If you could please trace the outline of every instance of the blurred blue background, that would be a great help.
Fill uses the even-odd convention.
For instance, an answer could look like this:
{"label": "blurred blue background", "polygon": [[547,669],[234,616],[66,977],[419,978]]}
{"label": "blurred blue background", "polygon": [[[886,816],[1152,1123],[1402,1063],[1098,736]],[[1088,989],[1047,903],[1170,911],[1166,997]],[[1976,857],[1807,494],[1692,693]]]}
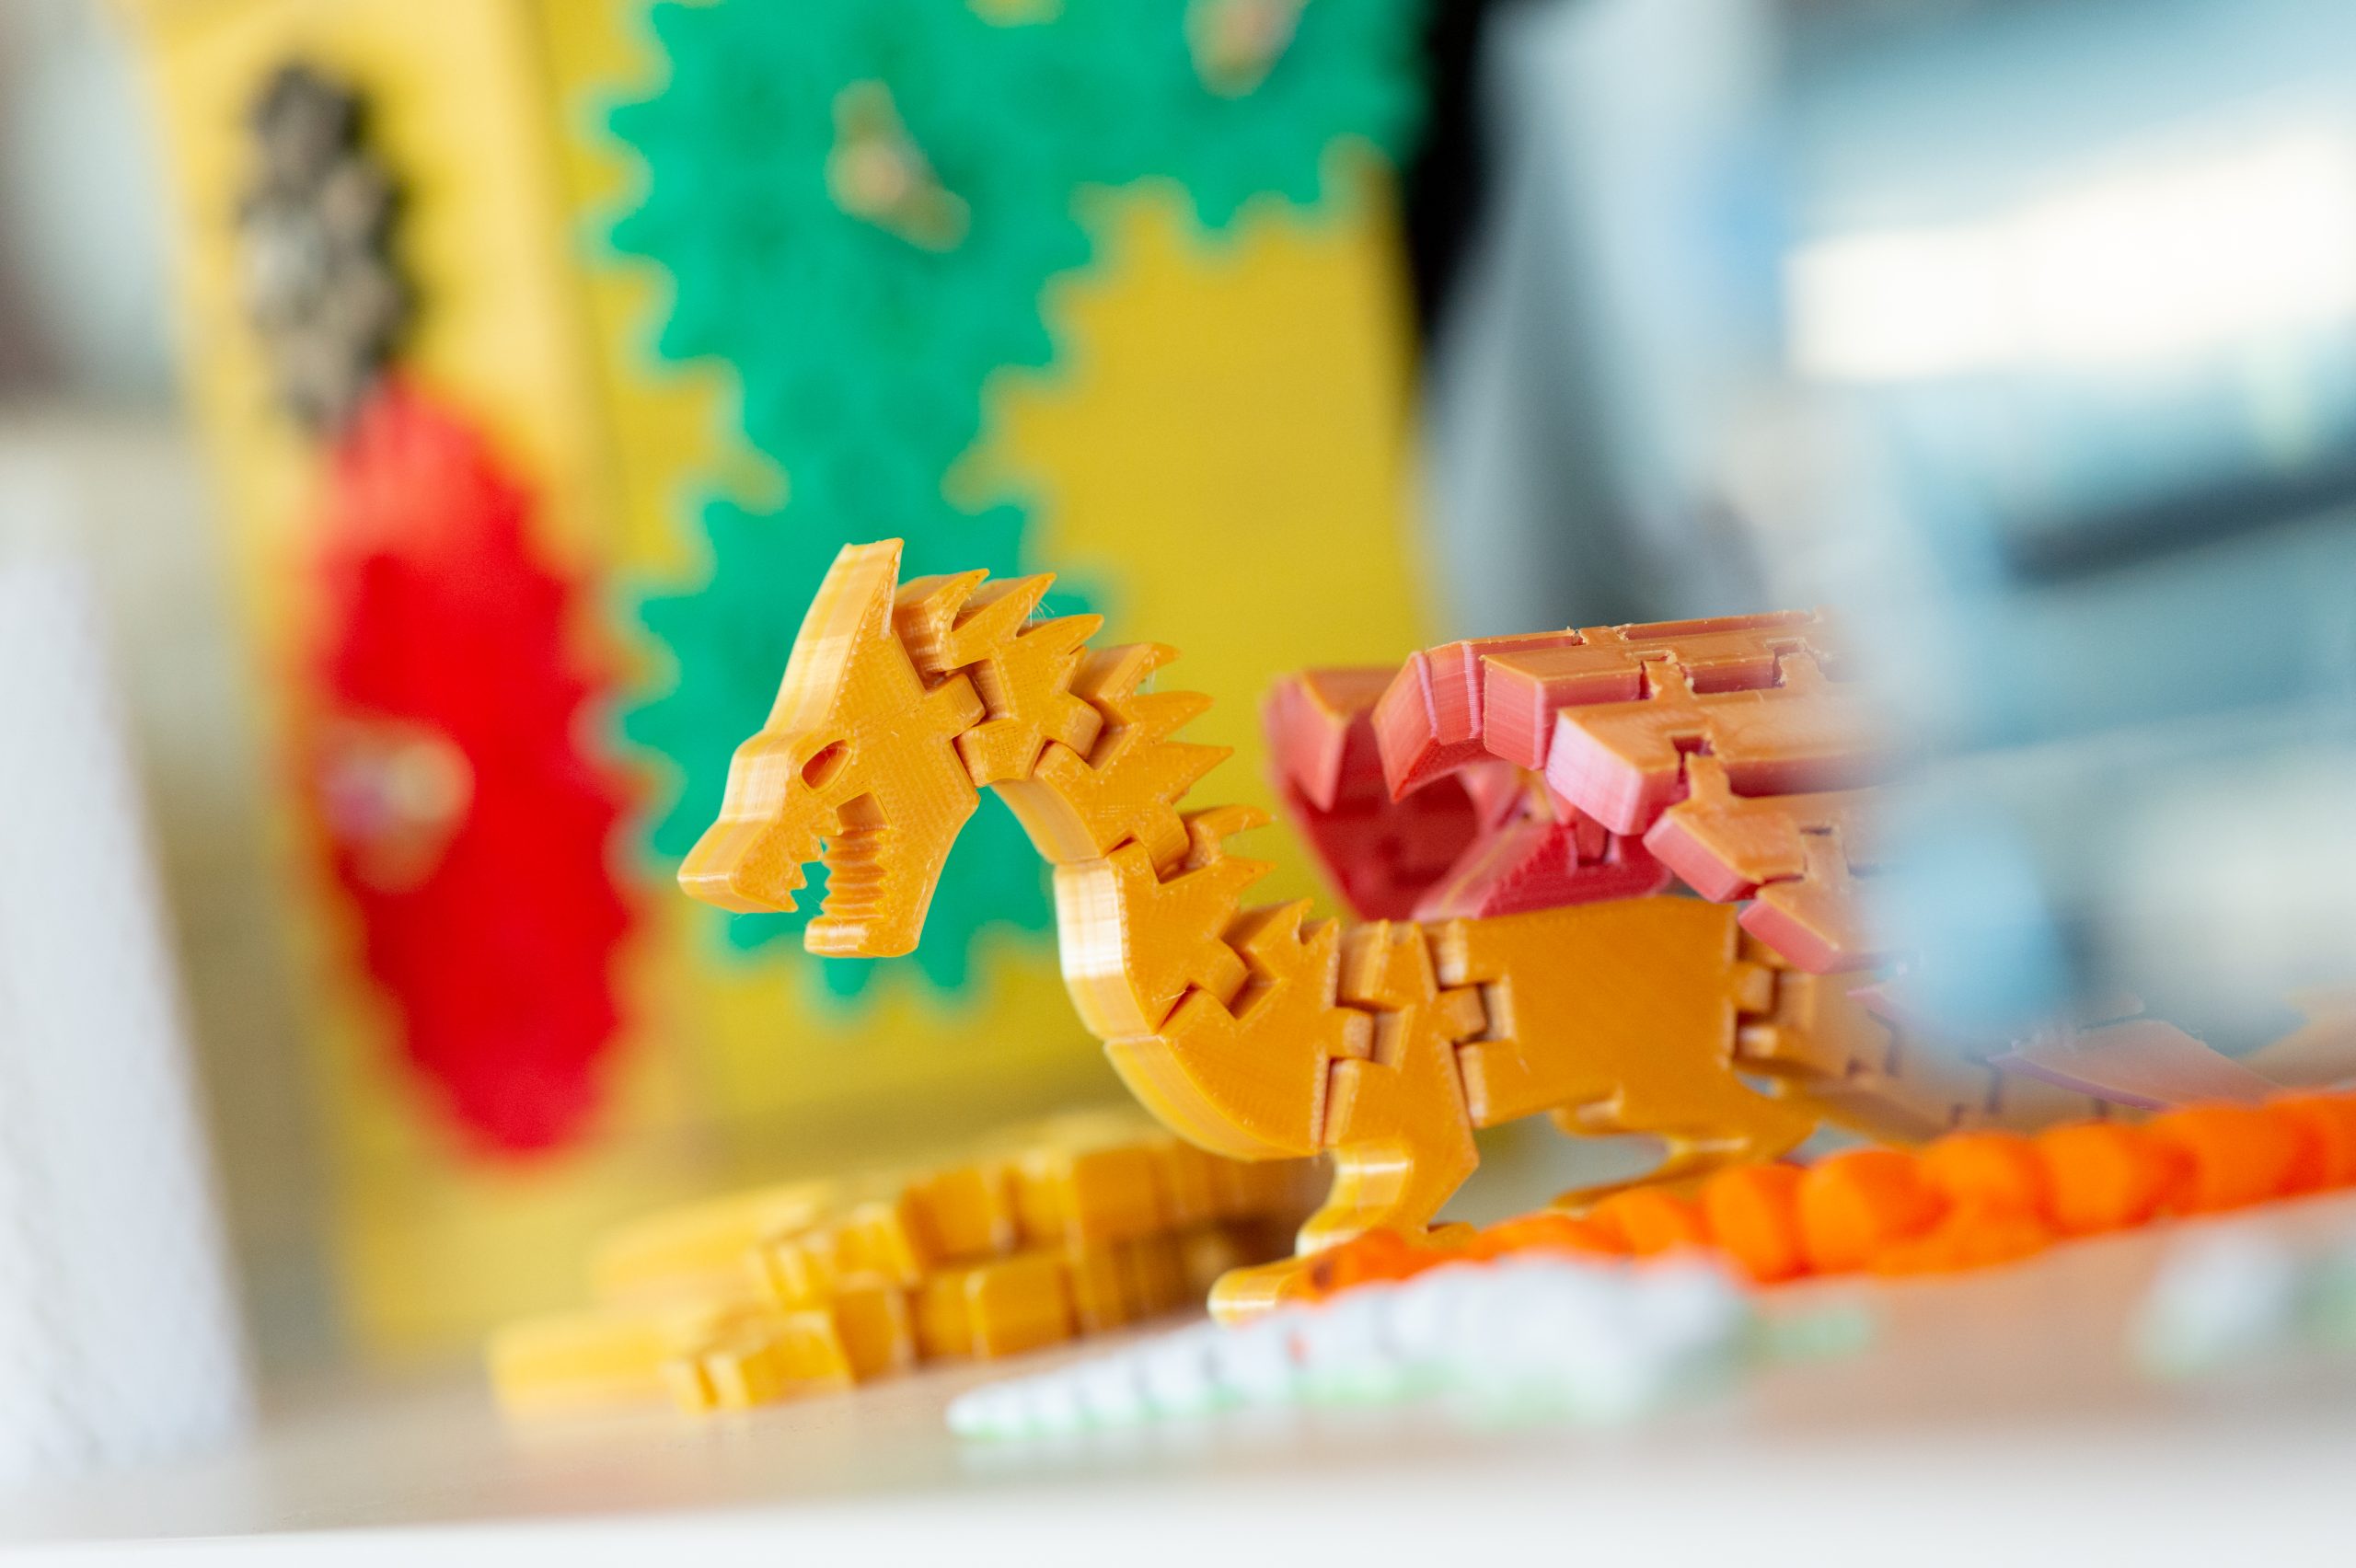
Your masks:
{"label": "blurred blue background", "polygon": [[1881,905],[1938,1009],[1971,1029],[2008,1029],[2057,1006],[2100,1017],[2132,997],[2232,1050],[2281,1031],[2290,991],[2347,984],[2356,962],[2342,910],[2356,870],[2348,811],[2356,617],[2356,10],[2322,0],[1990,0],[1914,4],[1605,0],[1491,7],[1476,73],[1491,192],[1433,345],[1427,434],[1459,624],[1482,633],[1823,602],[1866,634],[1869,678],[1920,762],[1890,822]]}

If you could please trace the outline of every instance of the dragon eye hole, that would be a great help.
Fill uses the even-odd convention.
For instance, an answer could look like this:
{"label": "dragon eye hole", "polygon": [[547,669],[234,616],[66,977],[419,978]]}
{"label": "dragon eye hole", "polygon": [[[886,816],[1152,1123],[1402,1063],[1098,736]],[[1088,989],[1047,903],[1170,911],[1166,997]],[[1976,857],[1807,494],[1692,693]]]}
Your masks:
{"label": "dragon eye hole", "polygon": [[849,760],[849,748],[844,743],[837,742],[825,746],[812,755],[801,769],[801,776],[806,785],[814,790],[823,789],[837,776]]}

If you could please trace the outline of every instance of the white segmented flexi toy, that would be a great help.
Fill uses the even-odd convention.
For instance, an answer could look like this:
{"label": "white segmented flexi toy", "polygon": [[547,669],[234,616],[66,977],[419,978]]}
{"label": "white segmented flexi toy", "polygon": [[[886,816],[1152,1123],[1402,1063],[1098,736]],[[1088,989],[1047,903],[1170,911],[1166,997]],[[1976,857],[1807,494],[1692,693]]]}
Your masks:
{"label": "white segmented flexi toy", "polygon": [[1401,1284],[1364,1286],[1321,1305],[1283,1309],[1232,1331],[1199,1324],[1115,1354],[969,1391],[950,1407],[952,1429],[973,1437],[1039,1437],[1307,1400],[1369,1401],[1439,1390],[1501,1411],[1544,1411],[1591,1421],[1622,1421],[1725,1385],[1760,1344],[1750,1297],[1714,1263],[1680,1259],[1641,1266],[1542,1256],[1439,1267]]}

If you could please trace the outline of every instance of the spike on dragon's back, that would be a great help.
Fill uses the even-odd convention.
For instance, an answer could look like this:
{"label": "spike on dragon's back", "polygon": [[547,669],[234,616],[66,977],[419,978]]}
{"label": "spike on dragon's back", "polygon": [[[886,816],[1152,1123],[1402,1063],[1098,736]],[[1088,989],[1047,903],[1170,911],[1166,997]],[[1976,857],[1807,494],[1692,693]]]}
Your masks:
{"label": "spike on dragon's back", "polygon": [[[1355,888],[1389,917],[1345,928],[1298,904],[1246,905],[1265,867],[1230,847],[1265,816],[1246,806],[1182,811],[1181,801],[1229,752],[1177,738],[1209,698],[1147,686],[1175,652],[1154,643],[1091,648],[1099,617],[1032,619],[1050,577],[989,582],[980,571],[898,582],[899,541],[845,547],[805,617],[768,723],[735,754],[722,810],[679,872],[690,894],[733,910],[789,910],[809,861],[824,858],[829,888],[806,945],[830,956],[891,956],[913,949],[948,851],[986,787],[998,789],[1053,869],[1063,972],[1077,1009],[1138,1098],[1174,1131],[1210,1150],[1248,1159],[1331,1155],[1334,1188],[1299,1236],[1303,1255],[1377,1227],[1420,1231],[1477,1165],[1473,1129],[1544,1112],[1570,1133],[1651,1133],[1667,1151],[1651,1182],[1786,1153],[1826,1119],[1886,1136],[1926,1136],[1962,1123],[2085,1114],[2088,1101],[1912,1050],[1822,972],[1865,956],[1842,912],[1857,778],[1872,763],[1870,732],[1826,672],[1838,656],[1816,617],[1775,616],[1503,639],[1417,653],[1395,675],[1326,672],[1280,686],[1268,712],[1286,794],[1320,847],[1380,861]],[[1230,1274],[1213,1295],[1222,1316],[1243,1316],[1299,1289],[1298,1261]],[[1749,907],[1660,894],[1673,870],[1712,899],[1753,898]]]}

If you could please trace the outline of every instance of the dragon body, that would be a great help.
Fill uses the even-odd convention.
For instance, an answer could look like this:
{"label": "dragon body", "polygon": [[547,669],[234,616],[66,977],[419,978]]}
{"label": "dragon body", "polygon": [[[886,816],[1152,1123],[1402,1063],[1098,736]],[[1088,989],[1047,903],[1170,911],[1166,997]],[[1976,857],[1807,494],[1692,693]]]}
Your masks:
{"label": "dragon body", "polygon": [[[998,790],[1053,870],[1063,973],[1077,1009],[1135,1095],[1169,1127],[1208,1150],[1246,1159],[1330,1156],[1331,1194],[1299,1233],[1302,1256],[1378,1227],[1420,1232],[1478,1164],[1473,1130],[1542,1113],[1574,1134],[1652,1134],[1667,1152],[1645,1181],[1688,1181],[1728,1163],[1776,1158],[1828,1120],[1883,1136],[1926,1136],[1959,1124],[2085,1114],[2086,1100],[1921,1050],[1853,997],[1835,970],[1855,949],[1822,897],[1842,876],[1848,791],[1834,787],[1855,740],[1824,708],[1818,629],[1807,617],[1614,629],[1434,650],[1385,684],[1363,675],[1284,694],[1320,709],[1278,747],[1313,837],[1375,843],[1388,810],[1456,839],[1403,871],[1412,912],[1351,925],[1250,895],[1267,868],[1233,847],[1266,816],[1255,808],[1182,803],[1228,751],[1180,738],[1208,698],[1150,686],[1175,653],[1156,643],[1092,647],[1100,617],[1034,617],[1050,578],[988,581],[981,571],[898,582],[898,542],[845,547],[807,614],[768,722],[736,752],[722,810],[679,872],[689,894],[732,910],[790,909],[810,863],[824,858],[828,889],[805,941],[822,954],[887,957],[913,948],[948,849],[987,788]],[[1242,1317],[1299,1290],[1297,1262],[1231,1273],[1213,1294],[1215,1311]],[[1344,801],[1378,754],[1394,805]],[[1670,864],[1721,900],[1664,894]],[[1754,821],[1762,785],[1797,806]],[[1585,703],[1587,728],[1537,733]],[[1417,807],[1447,789],[1463,790],[1463,809]]]}

